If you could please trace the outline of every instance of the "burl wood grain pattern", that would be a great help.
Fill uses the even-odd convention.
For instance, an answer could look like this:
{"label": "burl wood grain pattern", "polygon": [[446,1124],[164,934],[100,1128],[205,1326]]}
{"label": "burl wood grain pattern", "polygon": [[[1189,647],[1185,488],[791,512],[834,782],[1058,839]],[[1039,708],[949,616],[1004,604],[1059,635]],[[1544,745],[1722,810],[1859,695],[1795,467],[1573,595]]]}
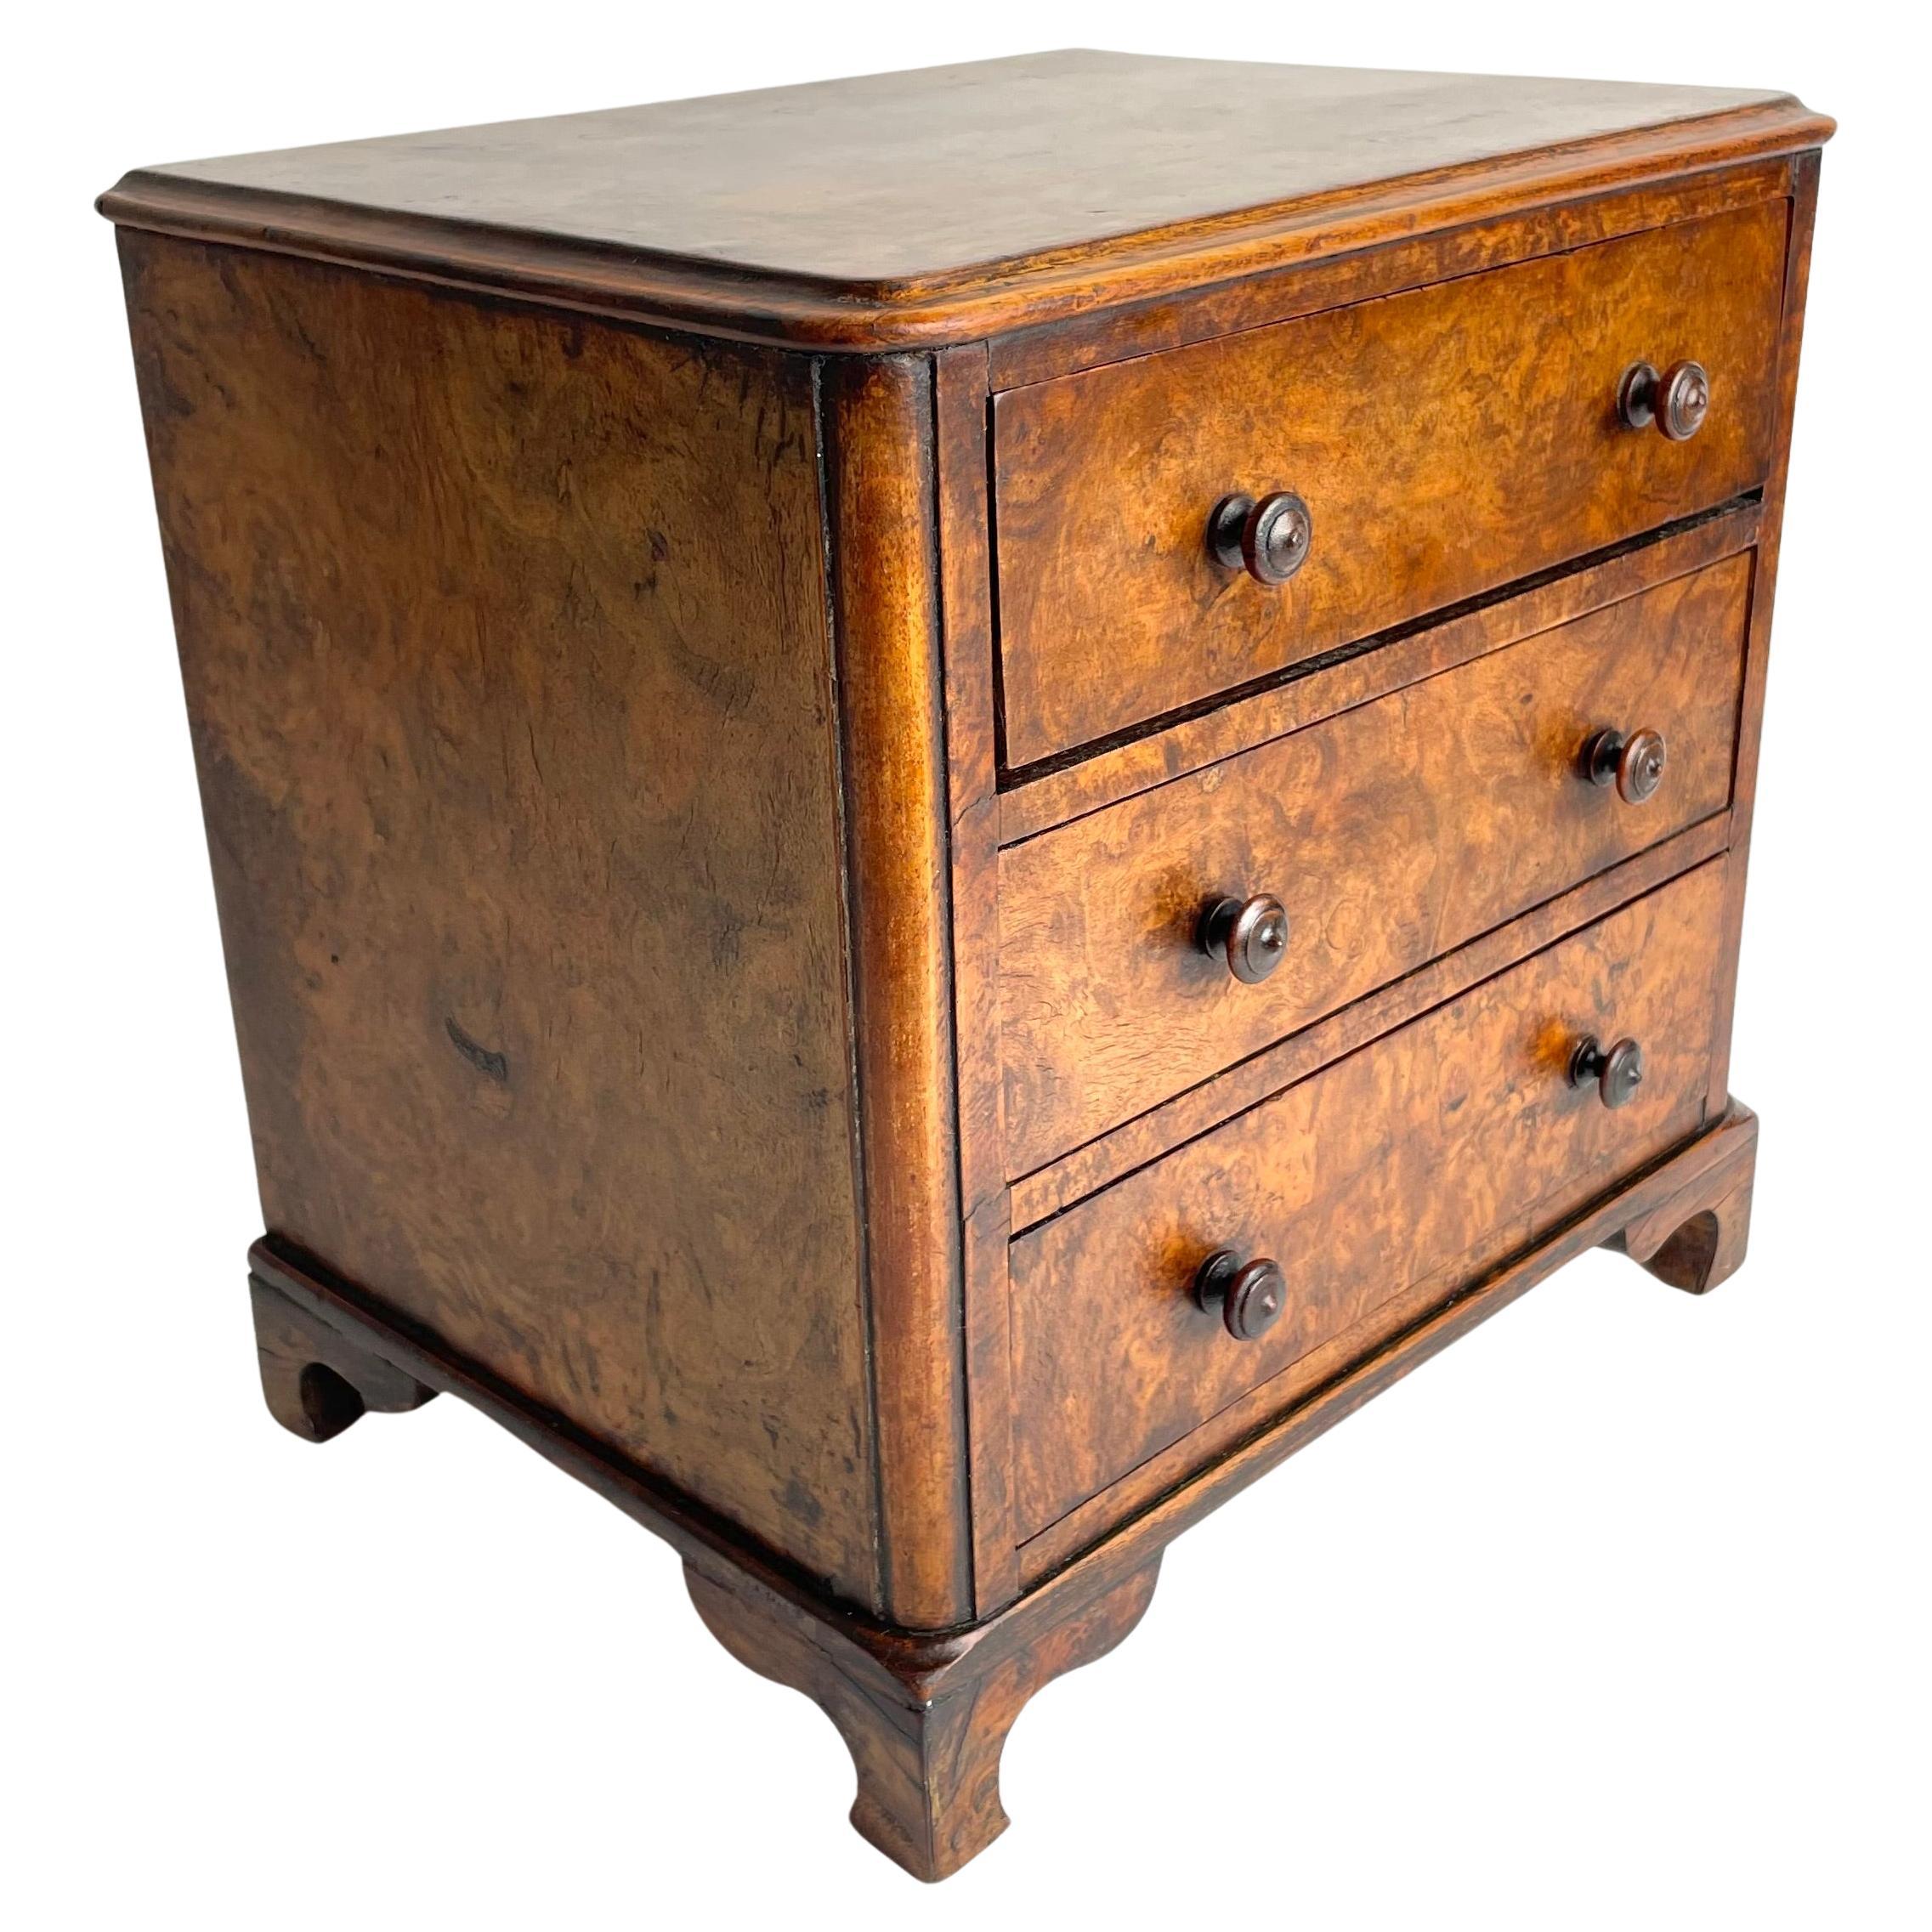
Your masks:
{"label": "burl wood grain pattern", "polygon": [[136,169],[102,200],[114,220],[766,339],[877,348],[954,343],[1460,226],[1503,210],[1593,195],[1817,144],[1833,126],[1789,95],[1762,90],[1339,69],[1174,59],[1077,49],[728,95]]}
{"label": "burl wood grain pattern", "polygon": [[1019,1555],[1029,1604],[1045,1581],[1105,1572],[1173,1536],[1590,1248],[1629,1249],[1625,1228],[1682,1253],[1724,1212],[1724,1245],[1734,1256],[1743,1254],[1758,1138],[1756,1116],[1734,1101],[1714,1124],[1670,1154],[1568,1217],[1552,1223],[1533,1214],[1518,1221],[1506,1258],[1446,1297],[1440,1284],[1427,1282],[1387,1301],[1366,1322],[1239,1399],[1028,1541]]}
{"label": "burl wood grain pattern", "polygon": [[[156,173],[502,228],[519,228],[823,280],[865,283],[934,277],[1255,208],[1257,202],[1326,193],[1362,179],[1365,151],[1385,177],[1456,166],[1508,152],[1788,102],[1771,90],[1307,67],[1072,49],[691,99],[173,164]],[[1042,166],[1040,131],[1045,125],[1081,166]],[[1199,138],[1203,115],[1212,115],[1218,139]],[[1095,181],[1108,184],[1104,207],[1096,207]]]}
{"label": "burl wood grain pattern", "polygon": [[[251,1270],[278,1312],[295,1314],[290,1360],[343,1359],[466,1401],[671,1544],[684,1559],[694,1599],[727,1646],[764,1675],[801,1688],[832,1714],[853,1743],[863,1783],[854,1817],[874,1841],[924,1876],[939,1876],[942,1850],[961,1861],[1004,1825],[996,1786],[998,1746],[1021,1703],[1053,1675],[1102,1655],[1126,1635],[1146,1606],[1164,1546],[1210,1510],[1594,1244],[1623,1244],[1623,1231],[1699,1225],[1721,1204],[1748,1200],[1756,1147],[1756,1120],[1736,1106],[1710,1130],[1540,1239],[1427,1319],[1410,1325],[1371,1357],[1340,1372],[1283,1414],[1244,1417],[1240,1403],[1215,1419],[1220,1457],[1193,1482],[1174,1482],[1159,1457],[1135,1472],[1146,1506],[1076,1564],[1064,1561],[1086,1536],[1079,1510],[1027,1550],[1032,1586],[1017,1601],[963,1630],[924,1636],[881,1628],[813,1597],[666,1488],[472,1365],[430,1351],[337,1285],[318,1278],[264,1242],[250,1250]],[[960,1743],[960,1757],[929,1748],[936,1739]]]}
{"label": "burl wood grain pattern", "polygon": [[858,1242],[834,717],[809,373],[773,355],[513,310],[286,259],[123,234],[132,321],[267,1225],[480,1363],[785,1552],[841,1596],[877,1602],[876,1524]]}
{"label": "burl wood grain pattern", "polygon": [[[1022,768],[1584,552],[1721,502],[1762,483],[1771,461],[1788,207],[1779,201],[1003,394],[995,408],[996,513],[1006,764]],[[1307,563],[1286,585],[1268,587],[1215,562],[1204,539],[1210,511],[1227,493],[1299,492],[1314,519]],[[1614,406],[1621,373],[1640,357],[1663,365],[1688,356],[1708,368],[1714,403],[1702,430],[1682,444],[1621,425]]]}
{"label": "burl wood grain pattern", "polygon": [[[1551,1224],[1696,1131],[1704,1120],[1725,867],[1707,864],[1329,1068],[1015,1242],[1012,1253],[1017,1510],[1023,1534],[1037,1532],[1241,1397],[1362,1322],[1397,1294],[1438,1279],[1445,1295],[1502,1258],[1525,1215]],[[1288,1279],[1288,1309],[1259,1340],[1236,1344],[1189,1296],[1191,1278],[1207,1253],[1223,1246],[1278,1261]],[[1614,1112],[1567,1078],[1571,1051],[1583,1035],[1634,1035],[1644,1045],[1647,1075],[1635,1099]]]}
{"label": "burl wood grain pattern", "polygon": [[1422,229],[1375,246],[1187,289],[1125,307],[1102,307],[1077,320],[1003,334],[991,344],[993,389],[1005,390],[1116,362],[1589,246],[1680,221],[1703,218],[1791,195],[1793,162],[1782,158],[1721,166],[1589,196],[1501,208],[1445,230]]}
{"label": "burl wood grain pattern", "polygon": [[1548,900],[1532,911],[1449,952],[1236,1063],[1212,1079],[1186,1091],[1011,1184],[1011,1226],[1023,1232],[1236,1117],[1323,1068],[1456,997],[1689,870],[1725,853],[1730,844],[1731,814],[1725,811]]}
{"label": "burl wood grain pattern", "polygon": [[1549,573],[1509,593],[1476,601],[1436,622],[1414,626],[1371,649],[1346,650],[1204,712],[1186,715],[1159,729],[1135,734],[1074,763],[1053,765],[1000,794],[1000,842],[1016,844],[1094,811],[1551,629],[1753,547],[1762,527],[1761,506],[1748,497],[1655,537],[1618,547],[1574,569]]}
{"label": "burl wood grain pattern", "polygon": [[[1020,1175],[1724,807],[1728,798],[1753,561],[1740,554],[1009,848],[1000,859],[1001,1032],[1011,1171]],[[1283,962],[1260,984],[1242,984],[1196,943],[1200,909],[1218,898],[1268,892],[1282,900],[1293,926]],[[1654,796],[1634,805],[1581,776],[1578,753],[1595,730],[1657,728],[1668,740],[1667,774]]]}
{"label": "burl wood grain pattern", "polygon": [[[1081,53],[139,171],[112,191],[268,1230],[249,1253],[258,1357],[270,1411],[307,1440],[451,1392],[672,1544],[702,1617],[735,1657],[821,1703],[853,1750],[859,1831],[921,1878],[945,1877],[1000,1831],[1000,1750],[1026,1698],[1133,1628],[1166,1543],[1221,1501],[1586,1248],[1606,1244],[1695,1295],[1737,1268],[1748,1241],[1757,1129],[1726,1094],[1729,1018],[1817,156],[1832,123],[1781,93],[1290,69]],[[1288,489],[1312,507],[1312,560],[1278,589],[1211,560],[1205,525],[1221,496]],[[1266,891],[1289,902],[1289,963],[1250,987],[1193,949],[1204,901]],[[1709,368],[1711,415],[1686,443],[1617,424],[1618,378],[1638,359]],[[1283,1319],[1240,1343],[1188,1291],[1219,1246],[1282,1266]],[[1585,737],[1643,725],[1669,740],[1663,790],[1636,806],[1578,775]],[[1620,1111],[1569,1077],[1581,1036],[1641,1040],[1647,1078]],[[1153,1807],[1166,1826],[1207,1816],[1194,1790]]]}
{"label": "burl wood grain pattern", "polygon": [[999,1795],[999,1765],[1006,1737],[1026,1703],[1053,1678],[1103,1657],[1129,1634],[1147,1610],[1159,1573],[1158,1550],[1102,1588],[1077,1587],[1054,1601],[964,1637],[917,1645],[844,1641],[822,1621],[735,1571],[688,1561],[685,1574],[692,1599],[704,1621],[729,1652],[754,1671],[811,1697],[834,1722],[852,1753],[858,1778],[851,1822],[864,1837],[916,1877],[932,1882],[948,1877],[992,1842],[1009,1823]]}

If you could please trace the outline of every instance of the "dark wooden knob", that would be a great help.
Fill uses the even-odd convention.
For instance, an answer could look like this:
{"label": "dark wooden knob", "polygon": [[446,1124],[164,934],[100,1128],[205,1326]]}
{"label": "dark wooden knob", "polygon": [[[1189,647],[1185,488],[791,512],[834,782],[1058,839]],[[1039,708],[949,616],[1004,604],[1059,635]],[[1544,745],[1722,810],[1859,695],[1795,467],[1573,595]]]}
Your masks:
{"label": "dark wooden knob", "polygon": [[1263,892],[1244,900],[1228,897],[1217,899],[1206,909],[1199,921],[1198,937],[1201,949],[1225,963],[1234,977],[1244,983],[1257,983],[1273,972],[1285,954],[1290,934],[1290,922],[1285,908],[1276,897]]}
{"label": "dark wooden knob", "polygon": [[1209,1255],[1196,1272],[1193,1291],[1197,1304],[1204,1311],[1219,1314],[1228,1334],[1238,1341],[1255,1340],[1273,1325],[1285,1306],[1285,1280],[1281,1268],[1272,1259],[1260,1256],[1244,1264],[1232,1249],[1222,1249]]}
{"label": "dark wooden knob", "polygon": [[1305,501],[1291,491],[1277,491],[1257,500],[1246,495],[1229,496],[1215,506],[1209,521],[1208,539],[1210,552],[1225,569],[1245,569],[1255,580],[1268,586],[1284,583],[1303,566],[1312,545],[1312,516]]}
{"label": "dark wooden knob", "polygon": [[1667,745],[1662,734],[1645,727],[1627,735],[1612,728],[1598,731],[1586,742],[1580,762],[1590,783],[1601,787],[1613,786],[1627,803],[1641,804],[1652,796],[1660,786],[1667,767]]}
{"label": "dark wooden knob", "polygon": [[1580,1040],[1572,1057],[1569,1078],[1573,1087],[1595,1083],[1603,1104],[1612,1110],[1622,1107],[1635,1096],[1646,1074],[1642,1050],[1638,1042],[1625,1036],[1606,1049],[1594,1034]]}
{"label": "dark wooden knob", "polygon": [[1618,404],[1620,418],[1628,426],[1639,429],[1656,426],[1669,441],[1686,441],[1702,428],[1712,400],[1708,375],[1701,364],[1689,360],[1678,361],[1661,374],[1651,362],[1639,361],[1626,371],[1619,384]]}
{"label": "dark wooden knob", "polygon": [[1701,428],[1709,409],[1711,395],[1708,375],[1703,366],[1691,360],[1674,364],[1663,377],[1663,399],[1657,409],[1657,425],[1666,438],[1674,441],[1686,441]]}

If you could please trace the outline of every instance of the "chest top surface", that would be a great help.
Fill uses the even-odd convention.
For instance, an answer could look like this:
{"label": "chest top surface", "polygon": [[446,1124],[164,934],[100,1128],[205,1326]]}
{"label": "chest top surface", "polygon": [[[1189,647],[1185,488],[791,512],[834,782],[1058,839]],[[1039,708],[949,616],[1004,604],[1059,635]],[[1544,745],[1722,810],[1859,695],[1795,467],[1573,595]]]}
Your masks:
{"label": "chest top surface", "polygon": [[392,265],[433,267],[484,283],[554,291],[561,283],[595,303],[747,321],[755,334],[807,314],[841,316],[821,337],[872,347],[1041,320],[1040,295],[1136,269],[1141,284],[1176,286],[1203,272],[1202,256],[1294,232],[1317,252],[1362,243],[1365,220],[1431,225],[1566,181],[1616,180],[1815,144],[1831,125],[1777,92],[1260,65],[1073,50],[728,95],[169,165],[132,173],[102,202],[114,219]]}

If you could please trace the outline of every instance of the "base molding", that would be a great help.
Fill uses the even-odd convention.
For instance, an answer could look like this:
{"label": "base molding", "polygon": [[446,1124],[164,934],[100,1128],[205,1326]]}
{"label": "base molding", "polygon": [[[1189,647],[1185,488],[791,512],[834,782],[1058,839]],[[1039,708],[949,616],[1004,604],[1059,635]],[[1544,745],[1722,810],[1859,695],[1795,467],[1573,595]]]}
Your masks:
{"label": "base molding", "polygon": [[369,1410],[408,1411],[442,1391],[462,1397],[678,1550],[694,1606],[724,1647],[756,1672],[813,1698],[845,1737],[858,1775],[853,1825],[888,1856],[924,1880],[947,1877],[1006,1828],[997,1777],[1004,1741],[1028,1699],[1055,1677],[1104,1656],[1131,1631],[1149,1605],[1165,1546],[1200,1516],[1582,1251],[1598,1244],[1623,1251],[1671,1284],[1702,1295],[1732,1273],[1745,1255],[1757,1143],[1756,1117],[1736,1103],[1711,1129],[1606,1196],[1221,1457],[1048,1566],[1035,1549],[1033,1585],[990,1616],[964,1628],[931,1633],[890,1628],[831,1598],[810,1578],[618,1453],[269,1236],[250,1249],[250,1279],[264,1393],[275,1419],[310,1441],[325,1441]]}
{"label": "base molding", "polygon": [[262,1386],[269,1413],[286,1429],[307,1441],[328,1441],[370,1411],[401,1414],[421,1407],[438,1392],[328,1323],[278,1288],[252,1272],[249,1283]]}
{"label": "base molding", "polygon": [[1680,1188],[1628,1223],[1604,1244],[1629,1255],[1660,1279],[1692,1294],[1705,1294],[1732,1275],[1746,1257],[1753,1198],[1757,1141],[1757,1119],[1742,1109],[1734,1109],[1735,1128],[1725,1137],[1717,1159]]}

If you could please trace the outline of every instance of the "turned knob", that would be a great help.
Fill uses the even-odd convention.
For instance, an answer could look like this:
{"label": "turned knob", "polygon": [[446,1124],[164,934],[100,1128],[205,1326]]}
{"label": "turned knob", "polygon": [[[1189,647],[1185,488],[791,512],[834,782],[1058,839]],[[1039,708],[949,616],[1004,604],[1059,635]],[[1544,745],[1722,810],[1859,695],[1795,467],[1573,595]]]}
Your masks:
{"label": "turned knob", "polygon": [[1572,1057],[1568,1075],[1572,1087],[1595,1083],[1602,1102],[1607,1108],[1620,1108],[1635,1097],[1643,1080],[1645,1073],[1643,1051],[1637,1040],[1625,1036],[1606,1049],[1594,1034],[1580,1040]]}
{"label": "turned knob", "polygon": [[1285,908],[1276,897],[1263,892],[1244,900],[1227,896],[1213,902],[1201,915],[1197,937],[1202,950],[1223,962],[1237,981],[1252,985],[1267,977],[1281,962],[1289,939],[1290,922]]}
{"label": "turned knob", "polygon": [[1653,364],[1640,360],[1626,371],[1619,383],[1618,403],[1619,416],[1627,426],[1638,429],[1656,426],[1668,440],[1686,441],[1700,429],[1708,413],[1711,398],[1709,378],[1703,365],[1692,360],[1680,360],[1660,374]]}
{"label": "turned knob", "polygon": [[1587,741],[1581,756],[1582,768],[1589,782],[1601,788],[1615,785],[1618,796],[1629,804],[1641,804],[1656,794],[1666,769],[1667,747],[1663,736],[1655,730],[1644,727],[1627,735],[1612,728],[1598,731]]}
{"label": "turned knob", "polygon": [[1285,1280],[1278,1264],[1270,1258],[1259,1257],[1243,1264],[1232,1250],[1221,1249],[1209,1255],[1196,1272],[1193,1287],[1194,1300],[1204,1311],[1219,1314],[1228,1334],[1238,1342],[1255,1340],[1275,1323],[1285,1306]]}
{"label": "turned knob", "polygon": [[1312,517],[1306,502],[1293,492],[1278,491],[1256,499],[1244,494],[1224,497],[1210,515],[1208,544],[1215,559],[1227,569],[1245,569],[1255,580],[1271,587],[1288,581],[1305,564],[1312,542]]}

